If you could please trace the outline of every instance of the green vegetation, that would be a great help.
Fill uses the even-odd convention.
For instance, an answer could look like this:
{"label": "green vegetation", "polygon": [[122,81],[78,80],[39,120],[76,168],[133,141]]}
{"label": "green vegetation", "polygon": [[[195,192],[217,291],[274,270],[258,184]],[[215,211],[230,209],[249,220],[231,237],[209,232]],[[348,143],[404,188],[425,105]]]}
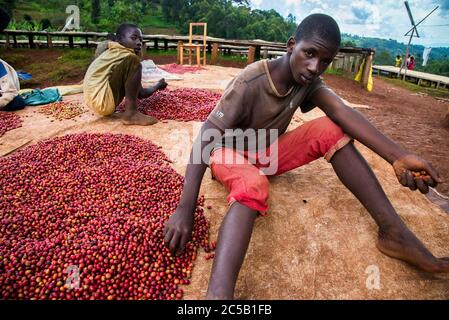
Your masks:
{"label": "green vegetation", "polygon": [[67,83],[73,83],[81,81],[88,67],[92,60],[93,55],[91,49],[44,49],[36,50],[36,55],[29,55],[29,49],[9,49],[11,50],[0,49],[0,56],[18,71],[25,71],[29,73],[33,76],[30,80],[21,82],[21,88],[27,88],[44,87],[56,85],[61,85]]}
{"label": "green vegetation", "polygon": [[296,28],[296,19],[290,14],[286,19],[274,10],[253,10],[248,5],[248,1],[212,0],[193,0],[189,1],[171,0],[160,0],[163,15],[166,20],[176,25],[178,29],[187,31],[189,22],[208,22],[208,34],[212,36],[233,39],[261,39],[271,41],[285,42],[291,34],[293,34]]}
{"label": "green vegetation", "polygon": [[327,69],[326,68],[325,74],[336,75],[340,76],[344,76],[344,74],[343,70]]}
{"label": "green vegetation", "polygon": [[[52,25],[48,27],[59,31],[63,26],[68,15],[64,9],[69,5],[76,5],[80,10],[81,30],[92,31],[113,32],[119,23],[128,22],[138,24],[145,32],[150,29],[153,33],[160,29],[171,34],[187,34],[189,22],[208,22],[208,35],[232,39],[260,39],[285,42],[294,31],[296,27],[295,18],[290,14],[286,19],[274,10],[251,10],[248,0],[192,0],[188,1],[178,0],[110,0],[106,1],[92,0],[37,0],[31,1],[15,0],[0,0],[0,5],[4,6],[13,13],[14,20],[10,27],[16,29],[36,30],[43,19],[48,19]],[[26,15],[32,23],[23,24]]]}

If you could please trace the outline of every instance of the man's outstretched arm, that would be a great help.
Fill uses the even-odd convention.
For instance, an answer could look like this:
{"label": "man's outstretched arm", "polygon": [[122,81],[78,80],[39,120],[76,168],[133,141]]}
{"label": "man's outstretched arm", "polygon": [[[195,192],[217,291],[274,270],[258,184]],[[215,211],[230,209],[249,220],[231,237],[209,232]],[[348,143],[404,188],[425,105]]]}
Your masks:
{"label": "man's outstretched arm", "polygon": [[[312,97],[312,101],[322,109],[326,114],[330,118],[343,129],[343,131],[375,152],[391,164],[400,183],[405,186],[413,190],[419,189],[422,193],[427,193],[429,186],[434,187],[442,181],[437,171],[425,160],[403,149],[373,126],[361,113],[347,106],[340,97],[331,90],[327,88],[323,88],[316,91]],[[425,170],[428,176],[423,179],[415,179],[412,173],[417,173]]]}
{"label": "man's outstretched arm", "polygon": [[[194,217],[194,213],[201,184],[205,171],[209,163],[209,155],[208,150],[213,140],[213,135],[208,135],[204,133],[215,131],[215,138],[222,135],[224,132],[207,119],[202,127],[198,136],[194,143],[190,156],[189,162],[187,165],[184,185],[179,204],[176,210],[165,225],[164,232],[164,241],[166,246],[173,254],[184,250],[185,245],[190,239],[192,234]],[[194,153],[200,152],[199,155]]]}

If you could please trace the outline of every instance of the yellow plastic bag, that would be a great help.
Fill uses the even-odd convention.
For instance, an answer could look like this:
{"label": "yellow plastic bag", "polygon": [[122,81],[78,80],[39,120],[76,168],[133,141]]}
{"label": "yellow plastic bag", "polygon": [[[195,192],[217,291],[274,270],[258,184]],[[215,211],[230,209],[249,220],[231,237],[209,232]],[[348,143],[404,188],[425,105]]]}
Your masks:
{"label": "yellow plastic bag", "polygon": [[[371,65],[368,79],[367,89],[370,93],[373,89],[373,84],[372,71],[372,67]],[[365,61],[363,61],[357,74],[354,80],[358,82],[360,82],[361,81],[364,68],[365,64]]]}

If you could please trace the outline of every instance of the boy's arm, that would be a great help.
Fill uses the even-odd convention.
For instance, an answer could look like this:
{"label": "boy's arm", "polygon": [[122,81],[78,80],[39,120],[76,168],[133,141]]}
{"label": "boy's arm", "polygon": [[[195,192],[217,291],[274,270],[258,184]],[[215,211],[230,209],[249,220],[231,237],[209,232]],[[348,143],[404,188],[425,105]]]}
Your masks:
{"label": "boy's arm", "polygon": [[162,90],[166,88],[168,84],[167,83],[164,78],[160,80],[157,83],[150,87],[146,88],[141,87],[139,92],[138,97],[140,99],[146,98],[150,96],[155,92],[158,90]]}
{"label": "boy's arm", "polygon": [[[382,157],[392,165],[399,182],[413,190],[419,189],[423,192],[428,191],[428,186],[434,187],[442,181],[437,171],[425,160],[409,152],[404,150],[374,127],[361,113],[347,106],[340,97],[331,90],[327,88],[321,88],[312,94],[311,100],[325,112],[327,116],[342,128],[344,132],[359,141]],[[430,177],[425,179],[414,179],[413,172],[418,173],[425,170]]]}
{"label": "boy's arm", "polygon": [[[164,232],[164,242],[173,254],[182,251],[187,243],[190,239],[192,234],[194,217],[194,213],[201,184],[204,174],[209,162],[209,155],[207,146],[212,142],[212,136],[209,141],[203,134],[207,130],[215,130],[221,136],[224,132],[210,121],[206,120],[202,127],[191,151],[189,162],[186,169],[185,180],[184,185],[179,204],[176,210],[165,225]],[[200,156],[194,154],[201,151]],[[206,151],[203,156],[204,149]]]}

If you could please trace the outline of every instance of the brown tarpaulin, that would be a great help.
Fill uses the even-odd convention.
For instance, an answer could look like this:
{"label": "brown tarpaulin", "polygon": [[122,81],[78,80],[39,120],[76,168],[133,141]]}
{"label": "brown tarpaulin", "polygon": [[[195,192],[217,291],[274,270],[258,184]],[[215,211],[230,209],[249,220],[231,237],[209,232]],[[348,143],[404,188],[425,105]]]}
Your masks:
{"label": "brown tarpaulin", "polygon": [[[381,254],[375,247],[377,230],[376,225],[367,212],[349,191],[341,184],[328,163],[323,159],[271,180],[269,217],[257,219],[248,252],[237,283],[236,298],[241,299],[449,299],[449,275],[427,275],[404,263]],[[90,111],[75,120],[53,121],[36,112],[34,106],[18,112],[24,119],[23,127],[7,132],[0,140],[0,154],[4,154],[26,143],[32,144],[51,137],[84,132],[119,133],[135,135],[150,140],[161,147],[174,162],[173,167],[183,175],[193,139],[202,123],[165,121],[149,127],[124,126],[116,119],[96,117]],[[366,148],[357,144],[362,153],[370,164],[399,214],[409,227],[436,256],[449,256],[449,216],[420,193],[407,190],[399,185],[389,164]],[[211,224],[211,240],[216,239],[218,229],[227,209],[225,188],[212,179],[207,169],[201,190],[212,209],[205,209],[205,213]],[[223,90],[227,83],[240,70],[207,65],[207,70],[197,74],[183,75],[184,80],[171,83],[169,85]],[[190,286],[184,286],[186,299],[203,299],[207,287],[212,261],[204,259],[205,253],[201,251],[195,263]],[[318,110],[304,115],[298,112],[291,124],[292,129],[306,121],[322,115]],[[66,96],[65,100],[82,100],[82,95]]]}

